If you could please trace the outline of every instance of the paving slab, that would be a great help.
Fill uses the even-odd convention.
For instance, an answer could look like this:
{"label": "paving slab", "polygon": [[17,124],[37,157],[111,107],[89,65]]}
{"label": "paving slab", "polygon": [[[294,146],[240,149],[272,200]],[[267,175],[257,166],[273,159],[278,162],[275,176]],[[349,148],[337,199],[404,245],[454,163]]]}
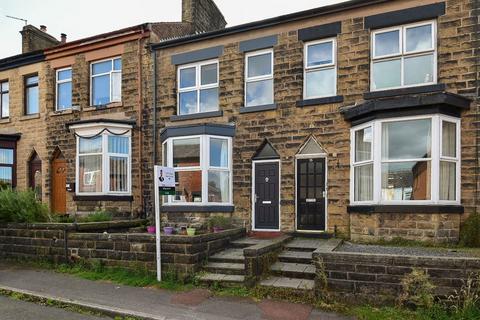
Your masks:
{"label": "paving slab", "polygon": [[243,245],[247,245],[252,246],[269,240],[265,239],[263,239],[247,237],[248,238],[244,238],[236,240],[231,242],[233,244]]}
{"label": "paving slab", "polygon": [[312,252],[296,251],[283,251],[277,256],[280,258],[298,259],[302,259],[307,260],[305,259],[311,260],[312,258]]}
{"label": "paving slab", "polygon": [[236,282],[243,283],[243,282],[245,278],[243,275],[234,275],[215,273],[208,273],[201,275],[198,279],[202,281],[207,281],[232,282]]}
{"label": "paving slab", "polygon": [[297,248],[315,250],[323,246],[327,243],[328,240],[324,239],[309,239],[297,238],[286,244],[287,249],[288,248]]}
{"label": "paving slab", "polygon": [[210,256],[210,259],[217,260],[222,260],[222,262],[230,261],[235,262],[245,261],[244,260],[245,258],[243,254],[243,249],[228,249],[223,251],[222,251],[214,255]]}
{"label": "paving slab", "polygon": [[178,293],[172,296],[171,299],[171,303],[175,304],[179,304],[191,306],[197,306],[212,296],[211,292],[209,290],[201,289],[196,289],[190,291]]}
{"label": "paving slab", "polygon": [[242,270],[246,269],[244,264],[237,263],[233,263],[215,262],[209,262],[206,266],[207,268],[220,269]]}
{"label": "paving slab", "polygon": [[286,302],[282,302],[270,300],[264,300],[259,304],[259,308],[262,310],[264,318],[270,320],[307,320],[312,311],[312,307],[307,305],[299,304],[295,304]]}

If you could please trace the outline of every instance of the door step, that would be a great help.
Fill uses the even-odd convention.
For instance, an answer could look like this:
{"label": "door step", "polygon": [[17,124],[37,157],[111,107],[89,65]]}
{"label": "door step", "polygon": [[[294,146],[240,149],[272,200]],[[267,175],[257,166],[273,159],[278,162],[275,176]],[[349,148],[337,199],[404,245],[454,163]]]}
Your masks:
{"label": "door step", "polygon": [[315,277],[315,265],[311,264],[291,263],[281,262],[275,262],[270,268],[272,274],[278,276],[286,277],[290,278],[307,279],[313,280]]}
{"label": "door step", "polygon": [[268,278],[261,281],[260,284],[261,286],[275,288],[285,288],[299,290],[304,290],[306,291],[314,289],[314,280],[283,277],[272,276]]}
{"label": "door step", "polygon": [[245,275],[232,275],[228,274],[212,273],[206,273],[199,276],[198,280],[203,283],[207,284],[220,283],[227,286],[230,285],[243,285],[245,279]]}
{"label": "door step", "polygon": [[304,251],[291,251],[287,250],[282,252],[278,255],[278,259],[280,262],[297,263],[310,264],[312,261],[313,252],[309,251],[308,252]]}
{"label": "door step", "polygon": [[241,263],[216,262],[209,262],[204,268],[206,272],[219,274],[238,275],[244,275],[245,273],[245,264]]}
{"label": "door step", "polygon": [[209,257],[209,262],[217,262],[236,263],[244,263],[245,258],[243,254],[243,249],[234,248],[232,249],[227,249]]}

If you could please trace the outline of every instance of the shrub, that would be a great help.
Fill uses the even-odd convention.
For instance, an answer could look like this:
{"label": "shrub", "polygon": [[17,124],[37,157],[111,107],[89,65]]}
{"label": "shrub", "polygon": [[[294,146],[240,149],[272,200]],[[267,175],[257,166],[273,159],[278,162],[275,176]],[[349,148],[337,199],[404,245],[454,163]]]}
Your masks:
{"label": "shrub", "polygon": [[217,227],[225,229],[231,228],[232,224],[231,218],[227,218],[223,216],[214,216],[210,218],[209,217],[208,224],[209,229],[214,228],[212,227]]}
{"label": "shrub", "polygon": [[414,309],[418,307],[429,308],[433,307],[434,298],[433,291],[434,287],[431,283],[428,274],[424,271],[419,269],[415,269],[409,274],[405,275],[401,283],[402,285],[402,293],[399,298],[399,304],[410,307]]}
{"label": "shrub", "polygon": [[461,229],[460,234],[460,245],[468,247],[480,247],[480,213],[473,213],[466,219]]}
{"label": "shrub", "polygon": [[110,221],[113,219],[113,215],[110,213],[106,211],[102,210],[98,210],[91,214],[90,214],[84,217],[79,218],[78,221],[81,222],[99,222]]}
{"label": "shrub", "polygon": [[50,214],[47,206],[36,200],[35,192],[31,190],[27,191],[15,191],[9,188],[7,189],[0,190],[0,221],[5,222],[31,223],[32,222],[46,222],[50,220]]}

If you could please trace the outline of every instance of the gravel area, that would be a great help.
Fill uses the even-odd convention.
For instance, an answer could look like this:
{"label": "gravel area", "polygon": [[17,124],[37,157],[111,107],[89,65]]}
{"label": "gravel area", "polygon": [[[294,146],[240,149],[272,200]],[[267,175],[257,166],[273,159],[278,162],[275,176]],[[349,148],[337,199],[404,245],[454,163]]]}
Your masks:
{"label": "gravel area", "polygon": [[474,257],[466,252],[456,252],[451,249],[439,248],[417,247],[395,247],[375,245],[367,245],[357,244],[346,242],[334,251],[341,252],[361,253],[382,254],[400,255],[413,256],[425,256],[448,257]]}

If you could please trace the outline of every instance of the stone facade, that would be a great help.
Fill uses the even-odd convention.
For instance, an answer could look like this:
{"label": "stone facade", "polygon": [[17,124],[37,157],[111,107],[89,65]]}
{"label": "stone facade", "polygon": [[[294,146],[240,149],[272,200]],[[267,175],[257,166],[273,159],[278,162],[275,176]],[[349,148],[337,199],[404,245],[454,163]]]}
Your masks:
{"label": "stone facade", "polygon": [[[438,16],[438,83],[445,85],[447,92],[461,95],[475,101],[468,110],[462,112],[461,199],[465,214],[433,212],[426,214],[360,213],[348,214],[350,191],[350,122],[345,120],[341,112],[344,107],[365,103],[364,94],[370,91],[371,38],[370,31],[365,25],[365,16],[415,7],[419,3],[415,1],[406,0],[386,3],[368,5],[358,8],[306,17],[273,25],[268,25],[244,32],[233,32],[204,40],[182,41],[160,44],[157,48],[157,106],[157,123],[162,127],[211,123],[235,125],[235,136],[233,140],[233,203],[235,207],[233,214],[224,213],[242,220],[251,228],[252,220],[252,158],[266,137],[281,156],[281,202],[280,223],[282,231],[294,231],[296,215],[295,200],[295,156],[306,141],[313,136],[327,153],[328,178],[327,230],[349,234],[358,239],[404,236],[408,238],[449,240],[458,238],[460,224],[469,214],[478,210],[478,101],[476,82],[477,73],[475,54],[475,26],[478,9],[474,9],[474,1],[464,0],[446,0],[446,14]],[[219,57],[219,109],[222,113],[216,117],[178,121],[170,117],[177,114],[177,67],[172,62],[172,55],[223,45],[223,52]],[[343,97],[343,102],[325,103],[301,107],[296,107],[297,101],[303,100],[303,83],[304,43],[298,39],[298,29],[327,24],[341,21],[341,31],[337,36],[337,94]],[[239,48],[239,42],[278,34],[278,43],[273,46],[274,56],[274,101],[277,106],[275,110],[246,113],[239,113],[244,104],[245,55]],[[206,219],[212,212],[196,212],[171,213],[178,221],[183,217],[188,221]],[[157,142],[157,159],[161,159],[161,144]],[[422,5],[437,3],[437,1],[423,1]],[[153,122],[151,117],[147,123],[150,127]]]}

